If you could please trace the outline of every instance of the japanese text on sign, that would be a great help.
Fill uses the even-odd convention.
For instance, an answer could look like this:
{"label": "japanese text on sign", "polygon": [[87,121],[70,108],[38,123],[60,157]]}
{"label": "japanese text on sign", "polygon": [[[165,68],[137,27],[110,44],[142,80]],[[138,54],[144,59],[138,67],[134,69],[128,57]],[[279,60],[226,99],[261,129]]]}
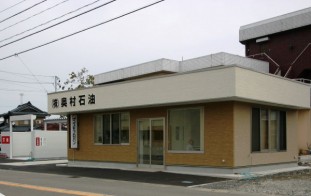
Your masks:
{"label": "japanese text on sign", "polygon": [[10,136],[2,136],[1,140],[2,142],[2,144],[10,144]]}
{"label": "japanese text on sign", "polygon": [[87,96],[85,95],[73,96],[67,97],[63,97],[59,99],[58,98],[52,99],[52,106],[53,108],[64,107],[74,107],[78,105],[80,106],[84,106],[88,104],[89,105],[95,104],[95,95],[93,94],[88,94]]}
{"label": "japanese text on sign", "polygon": [[78,148],[78,138],[77,123],[77,115],[71,115],[71,122],[70,137],[71,144],[70,147],[73,148]]}

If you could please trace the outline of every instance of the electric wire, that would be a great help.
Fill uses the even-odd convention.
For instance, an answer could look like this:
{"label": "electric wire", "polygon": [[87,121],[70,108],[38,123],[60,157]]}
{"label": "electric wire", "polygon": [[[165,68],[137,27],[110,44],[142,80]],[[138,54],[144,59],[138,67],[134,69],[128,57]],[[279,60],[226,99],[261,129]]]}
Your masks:
{"label": "electric wire", "polygon": [[165,1],[166,0],[162,0],[155,2],[142,7],[126,13],[124,14],[113,18],[102,22],[97,24],[81,30],[67,35],[43,44],[24,50],[8,56],[1,58],[0,61],[25,53],[42,47],[53,43],[64,39],[75,35],[83,32],[94,28],[108,23],[134,13],[152,6],[161,2]]}
{"label": "electric wire", "polygon": [[[2,81],[16,83],[31,84],[38,84],[38,82],[33,82],[19,81],[14,80],[0,79],[0,81]],[[39,81],[40,84],[54,84],[51,82],[41,82]]]}
{"label": "electric wire", "polygon": [[47,90],[43,85],[33,73],[21,58],[17,55],[15,57],[22,63],[33,76],[40,85],[46,92],[47,94],[48,91]]}
{"label": "electric wire", "polygon": [[64,14],[60,16],[47,21],[43,23],[33,27],[24,31],[11,36],[1,40],[0,43],[7,40],[11,39],[17,36],[21,35],[25,33],[33,30],[38,28],[39,27],[46,25],[54,21],[59,19],[76,12],[82,9],[92,5],[102,0],[97,0],[95,1],[90,3],[78,8],[78,9],[73,10]]}
{"label": "electric wire", "polygon": [[[0,108],[10,108],[15,107],[17,106],[0,106]],[[1,89],[0,88],[0,90],[1,90]]]}
{"label": "electric wire", "polygon": [[45,93],[47,92],[41,91],[30,90],[20,89],[10,89],[0,88],[0,91],[10,91],[25,92],[32,92],[41,93]]}
{"label": "electric wire", "polygon": [[[69,1],[70,0],[65,0],[63,1],[58,3],[48,8],[37,13],[26,18],[15,23],[4,28],[0,29],[0,33],[1,32],[12,27],[17,25],[30,19],[41,14],[54,8]],[[7,39],[9,39],[8,37]]]}
{"label": "electric wire", "polygon": [[25,1],[27,0],[23,0],[19,2],[4,9],[0,11],[0,13],[2,13],[20,4],[24,2]]}
{"label": "electric wire", "polygon": [[[13,83],[12,85],[22,86],[24,88],[22,89],[16,89],[10,86],[10,88],[1,88],[0,90],[5,91],[17,91],[22,92],[20,91],[25,92],[42,92],[46,93],[46,91],[41,88],[34,87],[33,84],[38,84],[36,83],[31,84],[33,83],[27,83],[28,85],[32,85],[30,86],[22,85],[26,82],[18,81],[14,82],[10,81],[5,81],[3,82],[8,82]],[[53,84],[51,83],[46,83],[49,84]],[[0,80],[2,80],[1,78]],[[20,84],[21,83],[23,84]],[[29,89],[26,89],[27,88]]]}
{"label": "electric wire", "polygon": [[0,21],[0,23],[1,23],[10,19],[16,16],[29,10],[47,1],[48,0],[44,0],[42,1],[37,3],[21,11],[6,18]]}
{"label": "electric wire", "polygon": [[[112,0],[110,1],[105,3],[91,9],[76,15],[67,19],[54,24],[38,31],[34,32],[23,37],[17,39],[13,41],[12,41],[0,46],[0,48],[1,48],[14,43],[22,40],[29,37],[42,32],[51,28],[59,25],[66,22],[78,17],[85,14],[100,8],[109,4],[117,0]],[[31,31],[29,30],[27,30],[23,32],[12,36],[3,40],[0,41],[1,42],[12,38],[13,37],[17,36],[24,33],[24,32]],[[101,0],[96,0],[99,1]],[[34,29],[30,29],[32,30]]]}
{"label": "electric wire", "polygon": [[[16,83],[12,82],[14,83],[10,85],[12,85],[26,87],[23,89],[28,88],[34,89],[40,91],[44,91],[40,88],[36,87],[31,84],[30,85],[32,86],[27,86],[20,83]],[[10,89],[12,89],[11,86]]]}
{"label": "electric wire", "polygon": [[[18,76],[29,80],[33,79],[33,76],[31,75],[17,74],[12,74],[14,73],[10,74],[12,73],[7,73],[5,74],[18,75]],[[4,71],[3,73],[5,73]],[[0,70],[0,72],[1,72],[1,71]]]}
{"label": "electric wire", "polygon": [[[1,70],[0,71],[1,72],[6,73],[14,75],[21,75],[28,76],[32,76],[34,75],[21,73],[7,71]],[[36,75],[34,76],[43,77],[47,77],[54,78],[55,76],[40,75]]]}

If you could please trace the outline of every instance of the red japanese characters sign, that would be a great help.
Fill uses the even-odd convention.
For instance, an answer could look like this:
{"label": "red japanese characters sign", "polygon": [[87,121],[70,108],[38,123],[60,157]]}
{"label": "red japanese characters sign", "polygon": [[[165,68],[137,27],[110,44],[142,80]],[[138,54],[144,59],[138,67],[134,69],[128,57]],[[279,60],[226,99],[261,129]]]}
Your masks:
{"label": "red japanese characters sign", "polygon": [[40,141],[40,137],[36,137],[36,146],[40,146],[41,142]]}
{"label": "red japanese characters sign", "polygon": [[10,144],[10,136],[2,136],[1,140],[2,142],[2,144]]}

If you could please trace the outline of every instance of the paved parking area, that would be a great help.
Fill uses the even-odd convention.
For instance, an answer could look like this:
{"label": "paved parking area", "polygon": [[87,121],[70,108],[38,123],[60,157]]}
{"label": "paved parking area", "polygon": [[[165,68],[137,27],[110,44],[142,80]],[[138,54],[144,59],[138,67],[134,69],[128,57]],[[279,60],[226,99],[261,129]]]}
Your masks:
{"label": "paved parking area", "polygon": [[[20,160],[16,160],[0,159],[0,169],[14,170],[21,171],[43,173],[49,173],[53,174],[66,175],[72,178],[78,178],[85,177],[106,179],[115,180],[150,183],[167,185],[186,186],[190,186],[209,183],[223,181],[228,179],[215,177],[201,176],[180,174],[170,173],[158,171],[151,172],[141,171],[133,171],[114,169],[85,168],[61,166],[56,166],[58,165],[54,163],[48,164],[32,164],[36,161],[30,161]],[[30,162],[27,164],[25,163]]]}

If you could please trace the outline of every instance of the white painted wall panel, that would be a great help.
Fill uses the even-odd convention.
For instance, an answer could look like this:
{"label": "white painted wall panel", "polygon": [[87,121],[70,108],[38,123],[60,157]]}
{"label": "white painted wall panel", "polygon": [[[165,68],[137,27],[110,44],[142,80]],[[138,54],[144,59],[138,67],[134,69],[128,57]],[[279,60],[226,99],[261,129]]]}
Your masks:
{"label": "white painted wall panel", "polygon": [[[14,139],[10,138],[10,143],[13,143],[13,157],[30,157],[31,153],[31,132],[13,132],[13,138]],[[1,152],[7,154],[8,157],[10,154],[10,144],[2,144],[2,148]],[[2,136],[10,136],[10,132],[2,132]]]}
{"label": "white painted wall panel", "polygon": [[13,157],[26,157],[31,155],[31,132],[13,132]]}
{"label": "white painted wall panel", "polygon": [[[13,157],[31,157],[36,159],[49,158],[62,158],[67,157],[67,131],[49,131],[35,130],[32,132],[13,132],[13,140],[11,137],[11,141],[13,145]],[[2,144],[2,151],[0,152],[7,154],[9,157],[10,151],[9,144]],[[37,137],[42,139],[39,146],[36,145],[36,139]],[[8,132],[3,132],[1,136],[8,136],[11,134]]]}
{"label": "white painted wall panel", "polygon": [[[34,143],[33,158],[37,159],[46,158],[62,158],[67,157],[67,131],[36,131],[38,130],[34,131]],[[36,146],[36,138],[40,138],[40,142]]]}

